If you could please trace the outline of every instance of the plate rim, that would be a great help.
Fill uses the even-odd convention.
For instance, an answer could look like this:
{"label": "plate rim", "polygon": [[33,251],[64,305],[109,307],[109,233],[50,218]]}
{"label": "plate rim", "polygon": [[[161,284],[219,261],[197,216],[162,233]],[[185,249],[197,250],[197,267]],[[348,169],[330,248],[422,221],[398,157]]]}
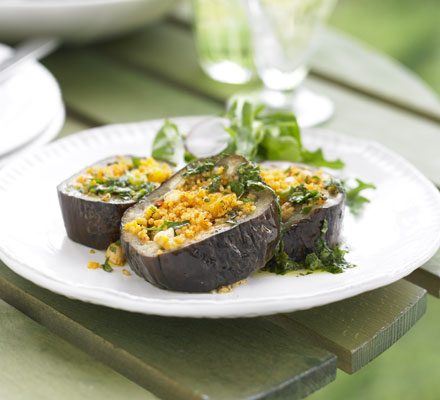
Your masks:
{"label": "plate rim", "polygon": [[[299,299],[290,295],[279,297],[268,297],[240,299],[209,300],[205,299],[169,299],[147,298],[139,303],[139,297],[119,292],[115,298],[113,289],[102,290],[97,294],[90,296],[90,287],[86,288],[79,285],[72,285],[41,273],[17,259],[0,244],[0,257],[8,267],[26,279],[54,292],[68,297],[91,303],[128,311],[165,316],[211,318],[250,317],[302,310],[342,300],[392,283],[404,277],[425,263],[433,256],[440,246],[440,229],[439,234],[433,240],[430,246],[423,255],[418,257],[413,267],[401,268],[397,271],[382,274],[379,283],[377,274],[359,285],[340,287],[319,294],[310,295],[309,301],[302,305],[297,303],[305,300],[306,296],[302,295]],[[302,131],[318,131],[327,136],[331,136],[349,144],[359,144],[377,149],[383,153],[390,155],[411,170],[433,194],[440,205],[440,193],[432,183],[414,166],[400,155],[381,144],[371,140],[345,135],[331,130],[320,128],[315,128]],[[165,120],[161,118],[140,122],[108,125],[84,130],[51,143],[42,148],[48,152],[53,147],[80,140],[86,135],[101,135],[103,131],[123,129],[130,129],[135,126],[161,124]],[[177,124],[189,123],[209,116],[176,117],[169,118]],[[13,164],[7,164],[0,172],[0,193],[5,190],[1,183],[2,178],[14,172]],[[26,155],[27,159],[38,159],[41,155],[41,146],[29,150]],[[212,304],[220,304],[219,307],[212,308]],[[173,307],[162,307],[166,304]]]}
{"label": "plate rim", "polygon": [[[50,128],[53,121],[58,117],[60,104],[64,107],[61,90],[57,80],[54,76],[44,65],[37,61],[33,60],[28,62],[29,63],[24,70],[22,74],[31,74],[30,69],[32,69],[32,74],[37,75],[40,79],[44,79],[46,88],[50,93],[49,104],[53,109],[47,113],[50,115],[40,130],[35,130],[26,137],[22,138],[14,143],[7,145],[9,146],[0,150],[0,158],[7,157],[15,152],[37,140],[40,135]],[[0,52],[10,55],[13,54],[14,49],[4,43],[0,43]],[[35,92],[34,88],[31,88],[31,92],[27,93],[32,93],[32,89]]]}

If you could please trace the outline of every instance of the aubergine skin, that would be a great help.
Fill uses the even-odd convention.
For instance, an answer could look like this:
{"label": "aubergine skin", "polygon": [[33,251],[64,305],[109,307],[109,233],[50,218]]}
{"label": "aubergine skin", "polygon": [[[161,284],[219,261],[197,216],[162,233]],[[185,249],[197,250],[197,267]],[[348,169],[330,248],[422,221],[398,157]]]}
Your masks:
{"label": "aubergine skin", "polygon": [[110,243],[114,242],[119,239],[120,233],[120,222],[124,211],[136,203],[133,201],[115,204],[101,201],[91,201],[84,198],[79,198],[71,195],[58,189],[58,197],[67,234],[70,239],[76,242],[95,249],[106,249]]}
{"label": "aubergine skin", "polygon": [[[76,242],[89,247],[100,250],[107,248],[109,244],[119,239],[120,233],[120,224],[123,213],[130,207],[136,203],[134,200],[117,201],[111,201],[105,202],[96,197],[92,197],[85,195],[80,195],[76,190],[69,190],[69,186],[86,168],[80,171],[57,186],[58,197],[67,234],[70,239]],[[105,165],[117,161],[117,157],[114,156],[95,162],[93,166]],[[132,157],[128,155],[125,157]]]}
{"label": "aubergine skin", "polygon": [[[324,220],[327,220],[328,227],[325,238],[330,247],[335,246],[339,244],[342,230],[345,207],[346,197],[345,193],[340,193],[329,198],[322,206],[314,207],[310,213],[306,215],[301,215],[297,213],[281,224],[284,231],[283,238],[284,250],[292,261],[303,261],[307,255],[312,252],[316,241],[321,236],[321,232]],[[274,168],[285,169],[289,167],[298,167],[307,169],[316,173],[318,169],[307,165],[286,161],[267,161],[260,164],[262,168]],[[327,174],[328,178],[333,178]]]}
{"label": "aubergine skin", "polygon": [[284,248],[290,259],[297,261],[303,261],[307,255],[312,252],[316,241],[321,235],[321,231],[324,221],[327,220],[328,224],[328,229],[325,235],[325,239],[330,247],[338,245],[342,228],[345,205],[345,195],[341,195],[337,202],[333,206],[318,208],[312,211],[309,215],[298,222],[290,225],[284,223],[285,231],[283,238]]}
{"label": "aubergine skin", "polygon": [[[252,273],[260,269],[273,257],[280,236],[280,219],[274,195],[268,190],[264,190],[259,193],[262,206],[254,212],[254,216],[245,218],[233,226],[221,229],[198,241],[184,245],[178,249],[160,254],[147,254],[141,251],[141,247],[134,245],[129,232],[124,231],[124,224],[130,220],[127,216],[123,215],[122,226],[121,242],[128,261],[134,272],[152,284],[163,289],[187,292],[208,292],[223,286],[231,284],[249,277]],[[185,171],[185,168],[177,173],[149,196],[127,211],[126,214],[160,199],[168,191],[168,187],[172,189]],[[241,164],[247,162],[242,156],[226,156],[218,165],[230,161]]]}
{"label": "aubergine skin", "polygon": [[264,266],[274,254],[279,238],[279,221],[278,212],[274,204],[265,213],[256,218],[240,224],[230,229],[203,240],[157,256],[148,256],[141,254],[126,242],[122,235],[121,242],[128,261],[134,272],[159,288],[178,291],[191,292],[207,292],[244,279]]}

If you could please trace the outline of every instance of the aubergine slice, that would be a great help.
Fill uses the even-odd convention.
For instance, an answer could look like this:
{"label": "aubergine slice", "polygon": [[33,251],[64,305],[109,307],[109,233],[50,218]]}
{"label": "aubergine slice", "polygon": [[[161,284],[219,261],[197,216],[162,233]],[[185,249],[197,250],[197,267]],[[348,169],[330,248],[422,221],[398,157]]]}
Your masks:
{"label": "aubergine slice", "polygon": [[[330,247],[337,245],[340,239],[344,214],[346,196],[344,190],[338,190],[337,180],[330,175],[316,168],[302,164],[285,161],[267,161],[260,164],[261,174],[266,183],[274,189],[280,197],[282,212],[282,221],[284,249],[292,261],[302,261],[312,251],[316,241],[320,237],[324,220],[327,220],[328,228],[325,238]],[[313,192],[303,188],[305,193],[299,193],[297,198],[293,197],[293,201],[299,201],[292,206],[287,195],[283,197],[283,192],[291,193],[296,191],[289,188],[298,188],[298,184],[305,176],[309,177],[307,182],[315,182],[320,185],[321,200],[317,201],[313,199]],[[277,172],[282,171],[288,175],[287,171],[294,175],[299,172],[299,177],[291,180],[295,182],[288,182],[289,190],[282,190],[267,178],[273,171]],[[311,193],[312,199],[306,199],[307,192]]]}
{"label": "aubergine slice", "polygon": [[[119,239],[121,218],[126,209],[135,204],[143,196],[150,193],[171,175],[172,171],[168,164],[151,159],[142,159],[126,155],[128,156],[113,156],[99,161],[72,176],[57,186],[58,197],[67,234],[71,240],[95,249],[105,249],[111,243]],[[93,168],[98,171],[106,167],[117,165],[127,165],[128,170],[118,178],[111,177],[96,179],[86,172]],[[162,171],[156,169],[154,178],[155,182],[151,182],[145,173],[135,176],[140,167],[138,164],[142,161],[150,161],[164,170],[161,176]],[[86,183],[79,183],[78,179]],[[90,185],[92,179],[94,185]]]}
{"label": "aubergine slice", "polygon": [[[128,261],[135,273],[159,288],[177,291],[194,292],[207,292],[245,279],[255,271],[260,269],[273,257],[280,233],[280,220],[275,197],[272,191],[264,187],[249,190],[244,194],[253,200],[246,202],[240,201],[225,182],[240,179],[239,169],[245,166],[253,167],[244,157],[234,155],[199,160],[190,164],[178,172],[150,195],[140,202],[126,211],[122,219],[121,232],[121,241]],[[196,215],[212,202],[212,216],[219,210],[217,206],[222,202],[227,204],[226,199],[242,203],[241,207],[249,207],[254,211],[237,216],[241,211],[233,210],[213,220],[211,228],[200,232],[198,236],[186,240],[177,248],[167,250],[160,247],[156,236],[148,241],[143,240],[138,236],[143,234],[127,230],[135,221],[141,221],[144,216],[150,217],[151,212],[162,213],[171,211],[175,213],[182,211],[179,207],[184,207],[184,211]],[[189,197],[198,192],[203,198],[200,202],[200,208],[185,208]],[[197,225],[192,222],[185,227],[175,229],[176,238],[183,236],[182,231],[196,229]],[[184,190],[192,178],[196,188],[193,192]],[[151,236],[160,234],[156,231],[148,231]],[[207,171],[205,165],[211,165]],[[194,172],[205,170],[199,174]],[[160,235],[166,235],[163,230]]]}

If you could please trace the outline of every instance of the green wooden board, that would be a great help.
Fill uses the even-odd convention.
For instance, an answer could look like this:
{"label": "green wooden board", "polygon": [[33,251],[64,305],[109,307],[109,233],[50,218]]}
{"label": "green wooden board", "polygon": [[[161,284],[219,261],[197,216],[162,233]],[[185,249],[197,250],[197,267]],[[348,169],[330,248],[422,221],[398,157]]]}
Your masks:
{"label": "green wooden board", "polygon": [[217,102],[211,100],[200,98],[188,92],[180,91],[169,84],[154,78],[145,73],[129,70],[91,51],[73,48],[62,50],[45,59],[44,63],[56,77],[62,89],[64,99],[68,108],[79,114],[92,125],[99,125],[113,123],[132,122],[155,118],[183,115],[206,114],[218,113],[219,109]]}
{"label": "green wooden board", "polygon": [[406,279],[414,283],[427,289],[428,293],[440,299],[440,249],[429,262],[421,268],[413,272],[413,273],[406,277]]}
{"label": "green wooden board", "polygon": [[312,74],[346,87],[363,93],[373,98],[390,103],[407,111],[440,121],[440,99],[423,81],[401,64],[384,54],[378,52],[364,43],[337,30],[328,28],[322,36],[322,41],[311,61]]}
{"label": "green wooden board", "polygon": [[157,399],[154,395],[130,381],[49,331],[6,303],[0,300],[0,398],[6,400],[35,400],[60,399],[73,400],[101,399],[116,400],[123,398],[129,398],[135,400],[148,400]]}
{"label": "green wooden board", "polygon": [[59,134],[58,133],[57,139],[70,135],[91,127],[91,126],[83,122],[79,121],[73,117],[69,115],[66,118],[63,128]]}
{"label": "green wooden board", "polygon": [[316,344],[330,351],[338,356],[338,367],[349,373],[355,372],[367,364],[388,348],[407,332],[422,316],[426,310],[426,290],[403,280],[391,285],[339,302],[310,310],[270,317],[271,321],[283,327],[304,333]]}
{"label": "green wooden board", "polygon": [[2,265],[0,269],[0,296],[28,315],[54,332],[110,366],[130,379],[162,398],[175,400],[180,399],[269,399],[273,398],[300,399],[332,381],[336,374],[336,357],[328,352],[312,345],[300,334],[285,330],[261,318],[228,320],[184,319],[148,316],[101,307],[67,299],[36,286],[20,277]]}

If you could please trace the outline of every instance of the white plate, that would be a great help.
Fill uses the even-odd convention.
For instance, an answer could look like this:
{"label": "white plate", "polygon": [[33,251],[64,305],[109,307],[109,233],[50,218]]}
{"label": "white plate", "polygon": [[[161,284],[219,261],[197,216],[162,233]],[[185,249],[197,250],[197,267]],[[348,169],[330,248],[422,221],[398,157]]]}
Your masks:
{"label": "white plate", "polygon": [[[93,129],[52,143],[41,149],[30,152],[21,162],[8,164],[0,172],[0,197],[2,201],[0,212],[0,258],[17,273],[41,286],[72,298],[116,308],[150,314],[192,317],[246,317],[305,309],[329,303],[389,284],[405,276],[427,261],[440,246],[440,195],[436,188],[419,172],[401,157],[376,143],[343,136],[324,130],[309,130],[303,136],[307,148],[323,147],[327,157],[341,157],[347,164],[344,174],[357,177],[376,184],[377,188],[371,195],[372,201],[361,218],[355,219],[347,212],[344,230],[346,241],[351,250],[349,259],[358,266],[341,274],[318,273],[300,277],[292,275],[281,276],[258,274],[229,294],[193,294],[172,292],[156,288],[135,275],[125,277],[119,268],[112,273],[87,269],[87,261],[104,261],[103,252],[91,255],[88,248],[70,241],[66,236],[56,194],[56,184],[87,165],[112,154],[149,153],[154,135],[162,121],[117,125]],[[175,118],[184,132],[201,118]]]}
{"label": "white plate", "polygon": [[55,36],[65,40],[82,42],[110,37],[123,34],[160,18],[176,4],[177,0],[0,0],[0,38],[7,41],[14,40],[23,40],[33,36]]}
{"label": "white plate", "polygon": [[27,143],[23,146],[10,153],[5,156],[0,156],[0,168],[8,162],[12,161],[16,157],[23,157],[25,153],[33,149],[37,146],[40,146],[48,143],[58,135],[63,127],[65,120],[65,111],[64,104],[60,102],[58,109],[54,118],[44,130],[35,138],[31,141]]}
{"label": "white plate", "polygon": [[[0,156],[4,156],[31,141],[47,129],[56,116],[62,103],[61,93],[55,78],[40,64],[36,62],[30,62],[24,66],[11,78],[0,84]],[[13,53],[8,46],[0,45],[0,62]]]}

